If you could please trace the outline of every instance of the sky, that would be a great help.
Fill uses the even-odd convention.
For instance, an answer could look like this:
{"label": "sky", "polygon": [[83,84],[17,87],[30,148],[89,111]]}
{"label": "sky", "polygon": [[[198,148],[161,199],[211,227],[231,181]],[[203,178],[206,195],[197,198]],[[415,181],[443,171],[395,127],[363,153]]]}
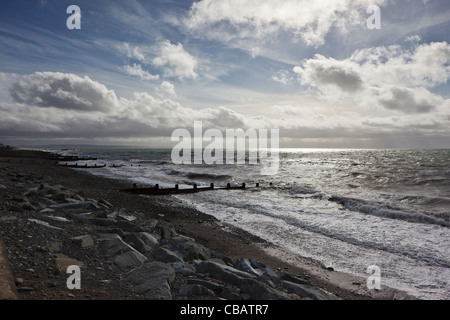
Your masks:
{"label": "sky", "polygon": [[[196,1],[178,0],[95,0],[7,0],[0,2],[0,143],[27,146],[84,144],[153,147],[174,146],[170,136],[177,128],[193,131],[194,121],[202,121],[204,129],[279,129],[280,147],[291,148],[450,148],[450,96],[448,82],[450,75],[450,2],[446,0],[201,0]],[[81,16],[76,21],[75,11],[66,11],[71,4],[79,7]],[[379,14],[369,9],[379,7]]]}

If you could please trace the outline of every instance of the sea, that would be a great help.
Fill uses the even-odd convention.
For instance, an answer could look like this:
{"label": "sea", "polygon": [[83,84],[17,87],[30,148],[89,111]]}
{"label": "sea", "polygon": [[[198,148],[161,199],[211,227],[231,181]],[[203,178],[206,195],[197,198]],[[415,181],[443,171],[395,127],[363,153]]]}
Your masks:
{"label": "sea", "polygon": [[186,205],[213,216],[222,222],[240,228],[261,238],[292,254],[313,259],[338,271],[367,278],[369,265],[379,267],[381,284],[401,290],[419,299],[432,300],[450,300],[450,149],[428,150],[384,149],[280,149],[278,174],[271,175],[261,175],[261,164],[240,163],[225,160],[225,164],[174,164],[171,158],[171,149],[99,149],[83,149],[59,150],[61,154],[97,158],[97,161],[86,161],[82,163],[106,164],[104,168],[89,170],[92,174],[129,181],[143,187],[159,184],[160,188],[173,187],[176,183],[181,188],[192,188],[193,184],[208,186],[212,183],[218,187],[228,185],[236,186],[246,183],[246,189],[217,190],[188,194],[172,195]]}

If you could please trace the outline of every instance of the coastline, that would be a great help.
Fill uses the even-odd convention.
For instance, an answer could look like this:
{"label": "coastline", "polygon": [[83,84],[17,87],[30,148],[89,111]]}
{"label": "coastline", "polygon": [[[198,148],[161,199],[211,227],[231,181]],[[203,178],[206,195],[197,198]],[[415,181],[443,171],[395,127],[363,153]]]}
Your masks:
{"label": "coastline", "polygon": [[[183,205],[171,196],[144,197],[125,193],[118,190],[130,187],[130,182],[105,178],[92,175],[79,169],[57,167],[54,160],[42,156],[42,152],[27,151],[26,156],[22,153],[19,157],[10,158],[11,154],[6,154],[10,162],[0,162],[0,168],[4,168],[6,172],[13,169],[17,172],[32,172],[41,177],[48,177],[56,184],[60,184],[69,189],[80,190],[86,198],[105,199],[116,208],[122,209],[128,212],[141,212],[144,219],[155,219],[173,225],[178,234],[192,238],[198,243],[209,249],[234,259],[244,258],[256,260],[265,264],[273,269],[287,272],[330,293],[343,300],[397,300],[406,299],[415,300],[410,296],[397,290],[382,286],[381,290],[367,290],[366,285],[366,279],[352,276],[328,269],[319,263],[305,258],[294,256],[250,234],[234,227],[223,225],[215,218]],[[102,299],[141,299],[133,293],[133,287],[129,291],[118,294],[113,290],[108,293],[105,285],[100,288],[90,288],[94,290],[106,292],[96,297],[91,295],[77,298]],[[12,248],[18,236],[10,232],[0,224],[5,245],[10,251],[17,248]],[[19,299],[39,299],[43,296],[32,297],[25,289],[18,293]],[[67,289],[62,289],[58,298],[67,297]],[[11,263],[13,275],[18,278],[15,264]],[[116,270],[110,269],[108,274],[109,278]],[[0,209],[4,211],[10,210],[5,206]],[[0,152],[0,161],[5,159]]]}

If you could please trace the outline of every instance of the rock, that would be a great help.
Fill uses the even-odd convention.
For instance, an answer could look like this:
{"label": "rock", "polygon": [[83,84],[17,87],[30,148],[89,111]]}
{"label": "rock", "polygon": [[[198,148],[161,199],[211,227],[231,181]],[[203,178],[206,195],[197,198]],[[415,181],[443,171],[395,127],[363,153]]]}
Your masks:
{"label": "rock", "polygon": [[37,223],[36,224],[40,225],[56,230],[64,230],[61,228],[53,226],[48,223],[47,222],[35,219],[29,219],[27,220],[33,223]]}
{"label": "rock", "polygon": [[220,296],[220,297],[229,300],[242,300],[242,298],[238,290],[233,288],[227,287],[226,287],[221,291]]}
{"label": "rock", "polygon": [[243,282],[243,280],[250,278],[256,278],[256,276],[242,271],[229,266],[212,261],[196,261],[195,270],[197,273],[208,274],[213,278],[239,287]]}
{"label": "rock", "polygon": [[35,188],[31,188],[26,191],[23,195],[26,196],[35,196],[37,195],[39,190],[38,191],[38,187],[33,187]]}
{"label": "rock", "polygon": [[162,224],[160,225],[155,226],[154,230],[157,232],[160,237],[161,241],[165,242],[169,240],[173,237],[177,236],[174,225]]}
{"label": "rock", "polygon": [[82,248],[84,248],[89,247],[94,245],[94,242],[91,236],[89,235],[82,235],[78,236],[71,238],[71,241],[76,245]]}
{"label": "rock", "polygon": [[125,233],[123,238],[125,242],[126,242],[140,252],[143,253],[151,252],[154,249],[151,247],[146,245],[146,244],[139,236],[134,233]]}
{"label": "rock", "polygon": [[103,218],[91,217],[93,218],[88,218],[86,221],[92,224],[97,226],[101,226],[106,227],[111,226],[116,224],[116,221],[112,219],[108,218]]}
{"label": "rock", "polygon": [[121,255],[117,256],[116,257],[113,262],[117,265],[123,267],[137,267],[148,261],[148,259],[140,253],[136,251],[127,251],[127,252]]}
{"label": "rock", "polygon": [[136,289],[137,293],[143,294],[145,299],[154,300],[171,300],[172,298],[169,283],[173,282],[175,278],[175,272],[172,267],[164,263],[155,261],[151,262],[145,263],[143,265],[128,272],[125,278],[133,284],[137,286]]}
{"label": "rock", "polygon": [[123,238],[125,234],[124,234],[123,230],[119,228],[109,227],[106,227],[102,228],[97,228],[97,230],[99,233],[106,234],[116,234]]}
{"label": "rock", "polygon": [[289,282],[294,283],[310,286],[311,285],[308,281],[300,279],[288,273],[284,272],[278,272],[278,277],[280,280],[284,280]]}
{"label": "rock", "polygon": [[0,218],[0,223],[11,223],[16,221],[20,219],[15,216],[5,216]]}
{"label": "rock", "polygon": [[197,284],[182,284],[179,290],[179,295],[188,297],[199,296],[215,297],[215,295],[213,291],[201,285]]}
{"label": "rock", "polygon": [[143,232],[145,231],[142,227],[135,223],[129,221],[123,220],[117,222],[117,227],[120,228],[125,231],[130,232]]}
{"label": "rock", "polygon": [[157,280],[153,281],[147,281],[141,285],[137,286],[137,293],[143,294],[145,299],[150,300],[172,300],[171,289],[167,281],[168,280]]}
{"label": "rock", "polygon": [[295,283],[283,280],[282,283],[283,287],[287,288],[288,289],[302,298],[308,298],[314,300],[336,300],[338,299],[334,296],[322,290],[309,286],[303,284]]}
{"label": "rock", "polygon": [[165,279],[170,283],[174,281],[175,277],[175,273],[174,269],[167,264],[160,262],[155,261],[151,262],[145,263],[143,265],[128,272],[125,277],[130,283],[137,285],[141,284],[149,280],[158,279]]}
{"label": "rock", "polygon": [[54,213],[55,211],[54,209],[46,208],[42,210],[39,212],[43,214],[48,213]]}
{"label": "rock", "polygon": [[80,267],[80,268],[84,268],[85,267],[83,263],[77,260],[71,258],[63,254],[57,253],[55,253],[53,257],[57,268],[59,270],[60,274],[64,274],[67,272],[67,268],[72,265],[76,265]]}
{"label": "rock", "polygon": [[270,287],[263,283],[255,279],[244,279],[240,285],[240,290],[248,294],[252,300],[290,300],[290,296],[282,292]]}
{"label": "rock", "polygon": [[190,261],[199,259],[202,260],[208,260],[211,256],[211,252],[205,247],[197,243],[190,238],[181,236],[177,236],[170,239],[165,246],[167,248],[175,252],[181,256],[185,261]]}
{"label": "rock", "polygon": [[203,280],[199,279],[188,279],[187,282],[187,284],[197,284],[207,288],[214,291],[217,290],[221,290],[225,287],[223,285],[210,281]]}
{"label": "rock", "polygon": [[11,196],[11,200],[15,202],[25,203],[30,201],[29,200],[26,196],[22,195],[14,194]]}
{"label": "rock", "polygon": [[153,251],[152,256],[154,259],[158,261],[167,263],[172,262],[183,262],[183,261],[182,257],[168,249],[162,247],[158,247]]}
{"label": "rock", "polygon": [[105,206],[110,209],[113,208],[113,205],[109,202],[106,200],[102,199],[98,201],[98,203]]}
{"label": "rock", "polygon": [[98,207],[91,201],[80,201],[78,202],[70,203],[66,203],[51,205],[49,208],[57,210],[68,209],[86,208],[97,209]]}
{"label": "rock", "polygon": [[49,194],[53,194],[60,191],[60,189],[50,185],[46,183],[42,184],[41,183],[39,187],[38,188],[38,195],[43,196]]}
{"label": "rock", "polygon": [[61,241],[57,240],[55,241],[50,241],[47,245],[47,250],[52,253],[57,253],[61,251],[63,247],[63,245]]}
{"label": "rock", "polygon": [[26,203],[21,204],[21,208],[28,211],[38,211],[37,207],[36,207],[30,203],[28,202],[24,202]]}
{"label": "rock", "polygon": [[240,258],[236,261],[235,266],[236,268],[243,271],[253,274],[257,276],[260,276],[264,274],[264,272],[260,270],[256,269],[253,268],[249,260],[245,258]]}
{"label": "rock", "polygon": [[194,268],[190,265],[186,265],[185,263],[181,262],[171,262],[173,263],[169,263],[169,264],[174,270],[177,274],[180,274],[186,276],[194,276],[197,274],[194,272]]}
{"label": "rock", "polygon": [[45,216],[43,217],[47,220],[54,221],[62,223],[71,223],[72,221],[66,218],[57,216]]}
{"label": "rock", "polygon": [[146,232],[140,232],[136,233],[136,236],[144,242],[145,244],[151,248],[155,248],[159,244],[157,239],[153,236],[150,234]]}
{"label": "rock", "polygon": [[118,213],[117,217],[120,219],[124,220],[125,221],[131,222],[136,220],[136,217],[122,213]]}
{"label": "rock", "polygon": [[66,192],[60,191],[56,191],[58,192],[53,193],[51,197],[52,200],[61,202],[66,200],[67,197],[68,199],[68,194]]}
{"label": "rock", "polygon": [[98,238],[97,241],[98,242],[100,251],[107,257],[111,257],[125,253],[128,251],[135,251],[135,249],[131,246],[125,242],[117,235],[110,235],[110,236],[103,238]]}

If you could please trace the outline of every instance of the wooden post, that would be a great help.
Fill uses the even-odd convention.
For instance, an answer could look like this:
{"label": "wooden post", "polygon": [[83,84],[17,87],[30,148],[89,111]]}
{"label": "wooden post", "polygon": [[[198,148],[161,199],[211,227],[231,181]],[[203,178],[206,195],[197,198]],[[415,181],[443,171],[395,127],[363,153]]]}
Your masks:
{"label": "wooden post", "polygon": [[194,190],[197,190],[197,184],[194,184],[193,187]]}
{"label": "wooden post", "polygon": [[159,189],[159,184],[155,184],[155,189]]}
{"label": "wooden post", "polygon": [[210,186],[211,189],[214,189],[214,183],[211,183]]}
{"label": "wooden post", "polygon": [[245,189],[246,185],[245,183],[242,183],[242,188]]}
{"label": "wooden post", "polygon": [[227,189],[230,189],[231,188],[231,184],[229,183],[227,183]]}
{"label": "wooden post", "polygon": [[175,186],[175,190],[179,190],[179,185],[177,183]]}

